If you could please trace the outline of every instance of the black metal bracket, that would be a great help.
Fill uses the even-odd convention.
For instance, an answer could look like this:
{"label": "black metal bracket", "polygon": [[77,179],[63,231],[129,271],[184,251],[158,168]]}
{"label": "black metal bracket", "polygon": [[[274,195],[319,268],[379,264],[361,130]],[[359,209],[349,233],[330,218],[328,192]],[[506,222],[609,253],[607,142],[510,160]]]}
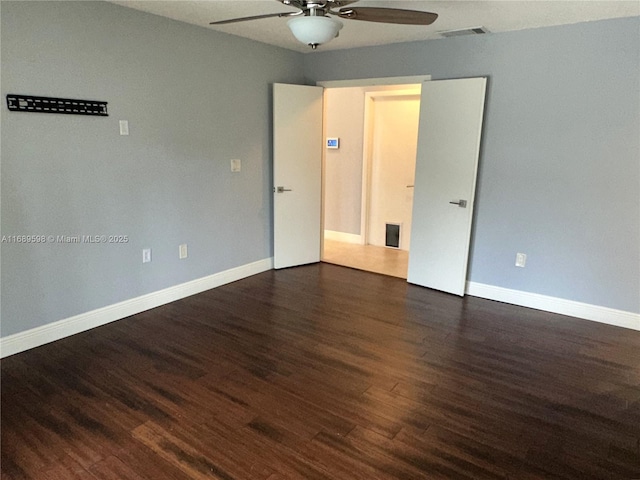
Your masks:
{"label": "black metal bracket", "polygon": [[13,111],[49,113],[100,116],[108,116],[107,109],[107,102],[90,100],[83,100],[47,97],[12,94],[6,94],[8,110]]}

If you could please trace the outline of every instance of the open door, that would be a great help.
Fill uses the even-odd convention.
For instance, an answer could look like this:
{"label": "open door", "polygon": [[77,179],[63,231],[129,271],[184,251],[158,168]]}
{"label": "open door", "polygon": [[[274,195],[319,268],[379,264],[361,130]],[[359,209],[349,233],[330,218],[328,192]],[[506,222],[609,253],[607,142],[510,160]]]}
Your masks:
{"label": "open door", "polygon": [[310,86],[279,84],[273,84],[273,134],[274,154],[273,158],[274,198],[274,267],[278,269],[311,263],[319,262],[321,251],[321,204],[323,88]]}
{"label": "open door", "polygon": [[408,282],[462,296],[465,291],[478,162],[485,98],[486,77],[423,82],[416,168],[411,247],[409,258]]}

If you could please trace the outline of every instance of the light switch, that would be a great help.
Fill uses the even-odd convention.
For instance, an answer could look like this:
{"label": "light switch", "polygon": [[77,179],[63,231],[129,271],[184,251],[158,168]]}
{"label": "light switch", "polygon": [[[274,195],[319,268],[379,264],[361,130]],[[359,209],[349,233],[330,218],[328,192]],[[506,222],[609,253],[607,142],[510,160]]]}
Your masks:
{"label": "light switch", "polygon": [[232,159],[231,162],[231,171],[235,173],[236,172],[240,172],[241,170],[241,160],[239,159]]}

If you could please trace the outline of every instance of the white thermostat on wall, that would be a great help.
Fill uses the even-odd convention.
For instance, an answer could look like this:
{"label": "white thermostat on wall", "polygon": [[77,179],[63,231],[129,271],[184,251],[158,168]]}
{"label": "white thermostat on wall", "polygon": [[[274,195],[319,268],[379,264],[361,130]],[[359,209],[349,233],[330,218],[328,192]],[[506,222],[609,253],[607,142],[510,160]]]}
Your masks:
{"label": "white thermostat on wall", "polygon": [[326,141],[326,147],[329,149],[338,149],[339,147],[340,139],[338,138],[327,138]]}

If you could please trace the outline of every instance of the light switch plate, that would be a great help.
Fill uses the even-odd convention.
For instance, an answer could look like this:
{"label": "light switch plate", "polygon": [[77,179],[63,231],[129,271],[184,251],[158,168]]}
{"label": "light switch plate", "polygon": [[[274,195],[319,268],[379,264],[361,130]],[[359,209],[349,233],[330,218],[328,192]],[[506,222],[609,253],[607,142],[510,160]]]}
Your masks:
{"label": "light switch plate", "polygon": [[129,135],[129,128],[128,121],[126,120],[120,120],[119,123],[120,135],[126,136]]}

